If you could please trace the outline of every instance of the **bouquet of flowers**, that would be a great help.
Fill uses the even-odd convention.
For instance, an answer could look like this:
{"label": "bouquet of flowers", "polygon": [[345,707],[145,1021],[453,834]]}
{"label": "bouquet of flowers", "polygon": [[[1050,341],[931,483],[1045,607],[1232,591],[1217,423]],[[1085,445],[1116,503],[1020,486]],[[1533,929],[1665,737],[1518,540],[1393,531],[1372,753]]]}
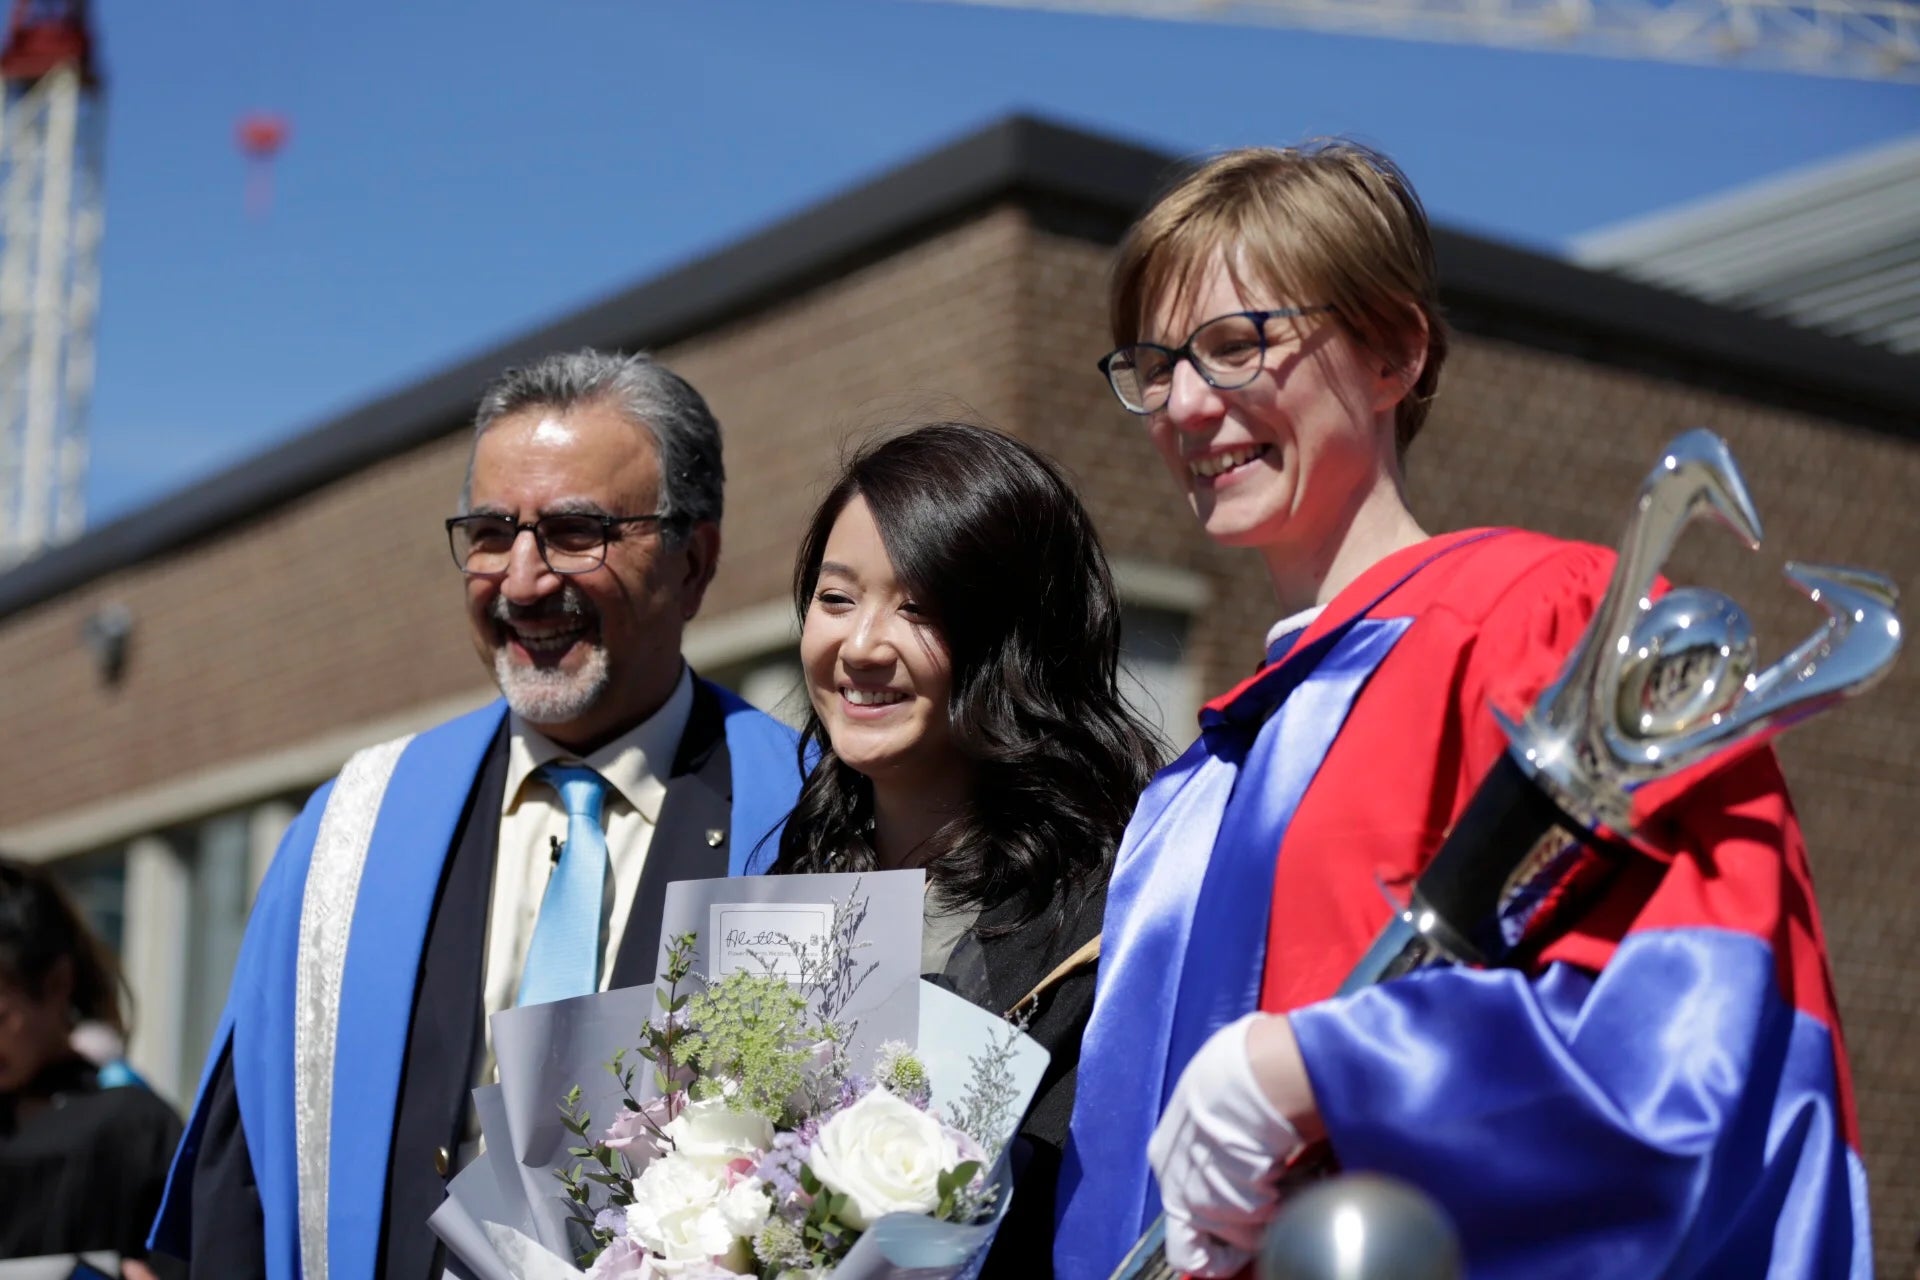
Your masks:
{"label": "bouquet of flowers", "polygon": [[[836,904],[826,938],[788,946],[782,961],[704,981],[695,973],[696,935],[674,936],[645,1021],[628,1023],[628,1043],[603,1059],[612,1088],[573,1085],[547,1101],[563,1132],[559,1142],[538,1135],[551,1125],[512,1122],[529,1111],[511,1098],[552,1077],[553,1052],[531,1071],[510,1071],[516,1037],[497,1015],[495,1031],[505,1105],[477,1090],[488,1155],[455,1180],[433,1226],[476,1277],[679,1277],[702,1280],[748,1274],[767,1280],[878,1277],[911,1268],[919,1276],[960,1275],[978,1267],[1011,1191],[1004,1151],[1037,1085],[1047,1055],[1015,1027],[933,984],[920,983],[919,1043],[890,1041],[866,1051],[844,1011],[874,966],[855,962],[862,909],[852,898]],[[634,992],[610,992],[535,1010],[619,1000],[631,1011]],[[566,1040],[581,1045],[576,1018]]]}

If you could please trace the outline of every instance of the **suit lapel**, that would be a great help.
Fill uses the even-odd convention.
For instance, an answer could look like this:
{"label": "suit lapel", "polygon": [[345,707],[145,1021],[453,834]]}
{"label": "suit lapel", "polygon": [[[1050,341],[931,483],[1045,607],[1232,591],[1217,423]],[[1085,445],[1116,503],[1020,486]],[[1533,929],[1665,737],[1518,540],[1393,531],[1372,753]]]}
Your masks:
{"label": "suit lapel", "polygon": [[732,779],[721,704],[711,688],[697,678],[693,682],[694,698],[631,910],[616,958],[610,985],[616,988],[653,982],[660,951],[659,927],[667,885],[675,881],[723,877],[728,874],[728,850],[731,837]]}

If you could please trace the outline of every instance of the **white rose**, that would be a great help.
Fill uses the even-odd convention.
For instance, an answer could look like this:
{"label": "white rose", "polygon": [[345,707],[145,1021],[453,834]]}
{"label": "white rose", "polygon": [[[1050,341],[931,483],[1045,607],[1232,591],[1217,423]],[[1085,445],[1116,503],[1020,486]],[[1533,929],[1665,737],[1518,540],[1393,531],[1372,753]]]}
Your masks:
{"label": "white rose", "polygon": [[729,1252],[736,1238],[722,1214],[721,1204],[728,1191],[724,1173],[671,1152],[650,1162],[633,1185],[634,1201],[627,1209],[629,1234],[662,1260],[661,1270],[669,1274],[695,1263],[704,1264]]}
{"label": "white rose", "polygon": [[720,1202],[719,1208],[723,1221],[736,1238],[751,1238],[765,1226],[772,1213],[772,1200],[758,1179],[747,1178],[730,1187]]}
{"label": "white rose", "polygon": [[716,1170],[738,1158],[758,1156],[772,1145],[775,1125],[769,1120],[755,1113],[730,1109],[723,1098],[711,1098],[688,1104],[679,1115],[665,1125],[662,1132],[672,1141],[674,1153]]}
{"label": "white rose", "polygon": [[962,1161],[957,1145],[936,1119],[883,1089],[876,1088],[849,1107],[833,1116],[821,1127],[807,1162],[820,1183],[852,1200],[851,1211],[844,1215],[851,1225],[864,1229],[888,1212],[929,1213],[938,1206],[938,1177]]}

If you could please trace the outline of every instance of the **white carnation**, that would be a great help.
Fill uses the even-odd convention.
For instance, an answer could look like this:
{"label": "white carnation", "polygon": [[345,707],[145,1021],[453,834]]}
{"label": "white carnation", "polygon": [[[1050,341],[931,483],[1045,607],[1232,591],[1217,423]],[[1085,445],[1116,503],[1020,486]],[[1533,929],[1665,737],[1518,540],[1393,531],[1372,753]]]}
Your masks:
{"label": "white carnation", "polygon": [[709,1261],[730,1253],[736,1238],[720,1208],[729,1191],[723,1169],[707,1167],[676,1152],[655,1158],[634,1182],[634,1203],[627,1208],[629,1234],[662,1260],[661,1270],[671,1275],[676,1268]]}
{"label": "white carnation", "polygon": [[772,1145],[775,1127],[770,1120],[756,1113],[731,1109],[723,1098],[711,1098],[687,1104],[679,1115],[664,1126],[664,1134],[673,1144],[674,1153],[716,1170],[736,1159],[757,1157]]}
{"label": "white carnation", "polygon": [[720,1201],[720,1212],[725,1223],[736,1238],[751,1238],[766,1224],[772,1213],[774,1203],[759,1179],[748,1178],[735,1183]]}
{"label": "white carnation", "polygon": [[961,1154],[954,1139],[937,1120],[884,1089],[877,1088],[823,1123],[808,1159],[809,1166],[823,1185],[850,1198],[851,1210],[844,1215],[850,1224],[863,1230],[884,1214],[895,1212],[929,1214],[939,1205],[938,1178],[961,1162]]}

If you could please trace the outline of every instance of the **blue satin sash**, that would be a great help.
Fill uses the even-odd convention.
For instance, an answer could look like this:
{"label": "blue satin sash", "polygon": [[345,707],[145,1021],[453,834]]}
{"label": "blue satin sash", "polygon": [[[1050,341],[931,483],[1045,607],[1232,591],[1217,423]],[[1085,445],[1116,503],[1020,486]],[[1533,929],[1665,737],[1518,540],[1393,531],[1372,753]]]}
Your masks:
{"label": "blue satin sash", "polygon": [[[403,801],[381,806],[363,867],[342,987],[335,1065],[346,1074],[335,1090],[329,1130],[329,1258],[336,1275],[374,1274],[393,1121],[414,987],[394,974],[415,975],[441,867],[483,758],[506,710],[500,701],[418,735],[400,756],[386,793]],[[261,1204],[269,1278],[289,1280],[300,1274],[294,1127],[294,1020],[300,915],[314,843],[332,783],[315,793],[283,839],[252,910],[232,986],[153,1231],[153,1246],[186,1257],[191,1228],[191,1165],[205,1126],[205,1092],[222,1056],[231,1052],[233,1079]]]}
{"label": "blue satin sash", "polygon": [[1268,672],[1225,709],[1204,711],[1202,738],[1149,785],[1127,830],[1109,889],[1096,1002],[1083,1043],[1070,1141],[1063,1170],[1055,1262],[1061,1280],[1104,1280],[1160,1208],[1144,1153],[1166,1094],[1205,1036],[1257,1006],[1275,864],[1290,818],[1366,681],[1410,625],[1410,619],[1358,619],[1338,628]]}
{"label": "blue satin sash", "polygon": [[[1245,910],[1246,902],[1271,902],[1278,852],[1299,803],[1342,726],[1361,688],[1409,627],[1411,619],[1365,619],[1326,637],[1281,666],[1223,712],[1203,712],[1203,731],[1226,740],[1223,758],[1250,727],[1258,731],[1243,759],[1215,835],[1193,911],[1194,925],[1183,962],[1166,1057],[1169,1067],[1154,1114],[1158,1114],[1184,1066],[1215,1031],[1257,1008],[1265,964],[1268,912]],[[1159,1213],[1155,1194],[1146,1221]]]}
{"label": "blue satin sash", "polygon": [[331,1121],[327,1211],[330,1276],[377,1275],[389,1159],[418,973],[443,867],[479,772],[506,711],[497,703],[417,736],[397,761],[372,833],[357,894],[341,989]]}
{"label": "blue satin sash", "polygon": [[1430,969],[1290,1014],[1328,1133],[1344,1169],[1378,1171],[1404,1178],[1436,1197],[1459,1232],[1475,1280],[1595,1280],[1599,1277],[1776,1277],[1780,1280],[1871,1276],[1872,1258],[1864,1170],[1844,1141],[1831,1030],[1781,998],[1772,948],[1752,934],[1702,927],[1629,934],[1600,975],[1556,964],[1535,980],[1512,970]]}
{"label": "blue satin sash", "polygon": [[802,776],[797,733],[725,689],[709,685],[723,707],[725,735],[729,752],[733,794],[728,876],[765,874],[777,858],[781,833],[798,796]]}

